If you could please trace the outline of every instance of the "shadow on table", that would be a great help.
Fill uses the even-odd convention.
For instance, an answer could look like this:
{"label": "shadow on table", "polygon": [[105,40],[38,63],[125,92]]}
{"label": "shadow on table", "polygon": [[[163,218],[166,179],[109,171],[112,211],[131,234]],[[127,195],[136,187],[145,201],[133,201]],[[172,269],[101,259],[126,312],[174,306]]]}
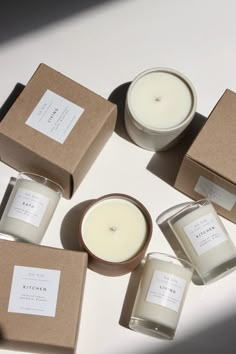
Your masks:
{"label": "shadow on table", "polygon": [[129,86],[132,82],[126,82],[128,83],[124,83],[116,88],[110,95],[108,99],[111,102],[117,105],[118,114],[117,115],[117,121],[115,129],[115,131],[119,136],[128,141],[132,143],[133,143],[129,137],[126,131],[124,120],[124,113],[126,97]]}
{"label": "shadow on table", "polygon": [[63,248],[69,250],[82,251],[82,249],[79,243],[79,236],[78,238],[79,233],[80,221],[83,214],[85,210],[88,206],[93,200],[87,200],[73,207],[65,216],[62,222],[60,235],[61,237],[61,241]]}
{"label": "shadow on table", "polygon": [[169,150],[161,152],[155,152],[147,167],[147,171],[148,170],[167,183],[173,186],[178,172],[184,156],[193,142],[196,137],[204,125],[206,121],[206,117],[198,113],[196,113],[192,121],[185,132],[185,133],[180,142]]}
{"label": "shadow on table", "polygon": [[[207,327],[203,325],[201,330],[198,330],[198,332],[189,336],[185,339],[176,343],[174,339],[170,346],[163,348],[158,348],[149,349],[145,348],[145,354],[203,354],[235,354],[236,342],[235,330],[236,326],[236,315],[235,311],[232,311],[232,314],[226,317],[219,320]],[[144,354],[143,348],[138,351],[136,347],[134,352],[130,351],[129,350],[129,354]],[[178,334],[178,330],[177,328],[176,337]],[[137,335],[143,335],[141,334],[137,333]]]}
{"label": "shadow on table", "polygon": [[43,27],[62,20],[71,16],[73,16],[81,12],[102,4],[107,2],[109,0],[76,0],[64,1],[52,0],[45,2],[26,0],[23,3],[18,0],[14,0],[10,1],[4,1],[1,3],[0,20],[0,42],[3,42],[19,36],[29,32],[34,31]]}
{"label": "shadow on table", "polygon": [[17,83],[10,94],[9,95],[5,102],[3,104],[0,109],[0,122],[2,121],[4,117],[7,113],[18,97],[21,93],[25,87],[23,84],[19,83]]}

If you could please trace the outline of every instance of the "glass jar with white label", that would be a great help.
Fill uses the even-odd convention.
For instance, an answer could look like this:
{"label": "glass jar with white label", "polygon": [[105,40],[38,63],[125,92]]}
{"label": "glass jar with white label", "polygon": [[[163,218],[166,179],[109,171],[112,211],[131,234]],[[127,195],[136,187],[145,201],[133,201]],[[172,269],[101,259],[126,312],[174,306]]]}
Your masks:
{"label": "glass jar with white label", "polygon": [[0,222],[0,238],[8,240],[23,241],[38,244],[40,243],[50,222],[61,196],[63,191],[61,187],[56,183],[42,176],[31,173],[23,172],[19,174],[3,213]]}
{"label": "glass jar with white label", "polygon": [[185,253],[205,285],[227,274],[236,268],[236,249],[214,207],[209,199],[203,199],[199,201],[187,203],[167,210],[157,218],[157,223],[163,232],[171,230],[172,235],[176,237]]}
{"label": "glass jar with white label", "polygon": [[173,256],[161,253],[154,252],[148,254],[144,266],[139,286],[129,324],[129,327],[135,331],[159,338],[170,339],[174,337],[187,292],[193,273],[193,268],[190,262]]}

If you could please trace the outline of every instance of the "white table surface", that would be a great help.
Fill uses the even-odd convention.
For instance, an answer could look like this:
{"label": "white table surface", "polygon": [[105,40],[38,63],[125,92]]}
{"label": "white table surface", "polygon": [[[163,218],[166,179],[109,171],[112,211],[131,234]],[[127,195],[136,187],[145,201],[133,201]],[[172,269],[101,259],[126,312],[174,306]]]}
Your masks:
{"label": "white table surface", "polygon": [[[44,23],[43,18],[38,18],[33,29],[29,32],[27,25],[35,13],[34,7],[20,11],[18,16],[14,7],[5,13],[7,17],[1,29],[0,52],[0,106],[4,103],[17,82],[25,85],[41,61],[45,63],[106,98],[121,85],[132,80],[140,71],[157,66],[171,67],[182,72],[194,83],[198,96],[198,118],[207,117],[226,88],[236,91],[236,23],[235,19],[236,4],[235,0],[125,0],[97,2],[93,0],[86,9],[83,0],[69,17],[61,13],[57,20],[41,27],[37,25]],[[126,313],[122,310],[131,274],[112,278],[102,276],[88,270],[87,275],[77,351],[81,354],[144,354],[235,353],[236,341],[236,272],[208,286],[191,285],[174,341],[163,341],[133,332],[119,323],[122,312],[124,318]],[[63,226],[72,208],[85,201],[109,193],[117,192],[126,193],[140,200],[148,209],[153,219],[154,227],[153,236],[148,250],[174,253],[155,223],[156,217],[167,208],[190,199],[174,189],[171,184],[181,148],[165,153],[157,154],[142,149],[130,142],[120,124],[104,148],[77,191],[71,200],[61,200],[43,240],[42,244],[56,247],[73,246],[73,239],[63,241]],[[10,177],[18,175],[16,171],[0,162],[0,198],[2,198]],[[223,222],[236,244],[236,225],[223,218]],[[43,2],[45,16],[56,10],[60,13],[60,5],[54,8]],[[11,352],[0,349],[2,354]]]}

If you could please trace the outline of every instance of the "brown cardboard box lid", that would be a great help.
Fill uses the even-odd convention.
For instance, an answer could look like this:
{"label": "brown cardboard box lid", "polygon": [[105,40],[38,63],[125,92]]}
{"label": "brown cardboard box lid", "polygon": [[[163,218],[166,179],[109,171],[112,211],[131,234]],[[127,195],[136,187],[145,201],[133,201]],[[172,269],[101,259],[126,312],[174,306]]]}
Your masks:
{"label": "brown cardboard box lid", "polygon": [[[70,251],[54,248],[0,240],[0,269],[1,267],[0,280],[1,297],[0,306],[0,347],[10,349],[37,351],[49,353],[73,353],[77,342],[78,330],[80,318],[84,285],[87,266],[87,253]],[[8,309],[13,277],[13,272],[15,266],[54,270],[60,270],[60,275],[59,288],[57,296],[56,309],[55,317],[51,317],[39,315],[9,312]]]}
{"label": "brown cardboard box lid", "polygon": [[[29,172],[40,173],[62,185],[65,191],[64,196],[71,197],[74,192],[85,175],[114,129],[116,120],[117,110],[117,106],[81,85],[44,64],[40,64],[38,68],[16,101],[3,119],[0,125],[0,152],[2,161],[19,170],[27,170]],[[64,142],[60,143],[28,125],[25,123],[35,107],[47,90],[51,91],[55,94],[60,96],[80,107],[84,110],[82,114]]]}
{"label": "brown cardboard box lid", "polygon": [[188,151],[186,156],[197,162],[217,174],[221,175],[228,180],[234,183],[236,182],[236,93],[233,92],[227,89],[211,113],[206,123]]}

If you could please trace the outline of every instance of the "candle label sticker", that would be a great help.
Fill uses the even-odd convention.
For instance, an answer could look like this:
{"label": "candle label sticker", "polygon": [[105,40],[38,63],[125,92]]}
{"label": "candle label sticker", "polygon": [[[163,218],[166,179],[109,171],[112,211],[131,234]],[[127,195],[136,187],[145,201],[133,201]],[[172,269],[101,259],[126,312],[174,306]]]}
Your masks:
{"label": "candle label sticker", "polygon": [[61,272],[57,270],[18,266],[14,266],[10,295],[8,307],[8,312],[44,316],[55,317],[60,277]]}
{"label": "candle label sticker", "polygon": [[147,294],[146,301],[151,303],[160,305],[170,309],[176,312],[178,312],[181,302],[185,289],[186,285],[186,281],[179,277],[170,273],[158,271],[155,271],[153,275],[149,289]]}
{"label": "candle label sticker", "polygon": [[40,194],[24,188],[18,188],[10,208],[7,216],[23,221],[37,227],[39,227],[42,219],[46,210],[49,200],[48,198]]}
{"label": "candle label sticker", "polygon": [[213,202],[217,204],[223,208],[229,211],[233,208],[236,202],[236,195],[232,193],[231,193],[214,183],[204,177],[200,176],[194,189],[194,191],[205,197],[207,197]]}
{"label": "candle label sticker", "polygon": [[63,144],[84,111],[84,109],[70,101],[55,93],[49,90],[47,90],[42,97],[30,115],[25,123],[36,130],[62,144]]}
{"label": "candle label sticker", "polygon": [[227,241],[226,235],[221,227],[212,213],[209,213],[195,220],[188,225],[184,226],[184,230],[187,236],[195,250],[198,255],[201,255],[213,248],[217,246],[223,242]]}

